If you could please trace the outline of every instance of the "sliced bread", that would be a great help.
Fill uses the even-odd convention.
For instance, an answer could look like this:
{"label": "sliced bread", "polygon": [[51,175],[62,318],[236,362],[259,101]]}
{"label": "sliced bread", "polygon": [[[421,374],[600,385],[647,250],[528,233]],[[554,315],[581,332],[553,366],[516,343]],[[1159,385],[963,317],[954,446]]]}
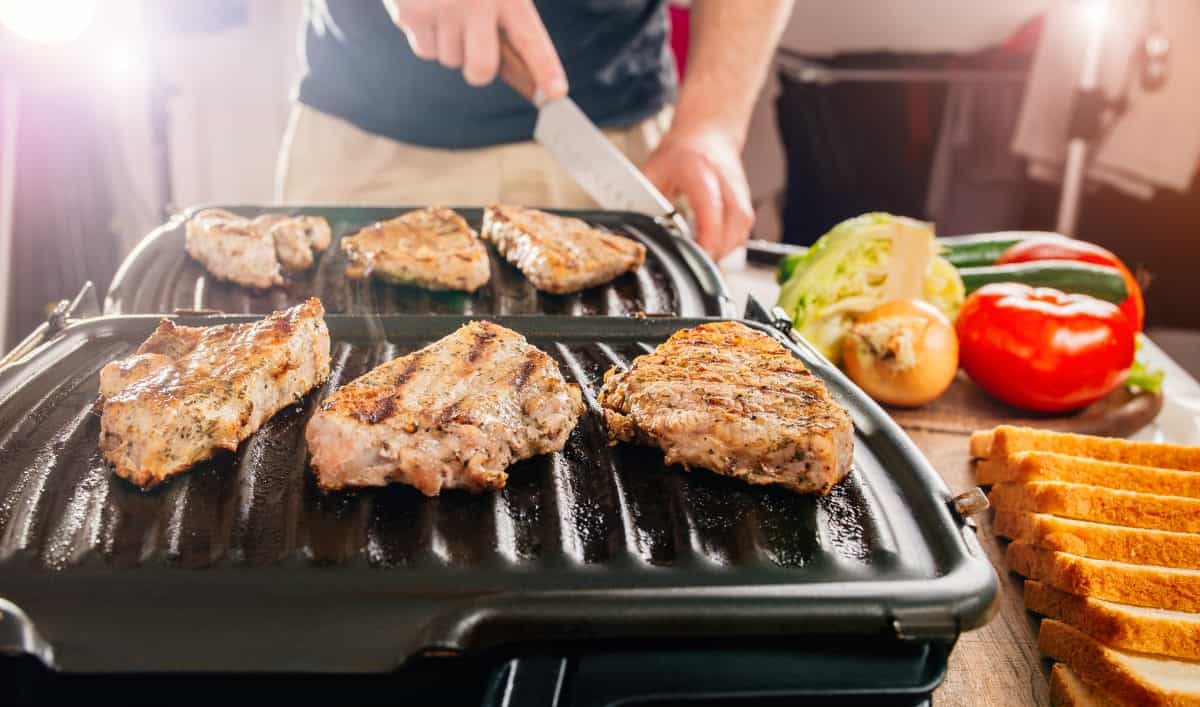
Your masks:
{"label": "sliced bread", "polygon": [[1106,461],[1182,470],[1200,471],[1200,447],[1117,439],[1002,425],[990,431],[980,431],[972,435],[970,445],[971,455],[977,458],[1004,458],[1021,451],[1045,451]]}
{"label": "sliced bread", "polygon": [[1055,481],[1038,481],[1025,483],[1001,483],[994,485],[988,496],[991,503],[998,511],[1018,511],[1047,513],[1072,518],[1124,526],[1194,533],[1200,531],[1200,499],[1142,493]]}
{"label": "sliced bread", "polygon": [[1008,457],[982,460],[976,466],[976,482],[984,486],[999,483],[1050,480],[1093,485],[1108,488],[1162,495],[1200,498],[1200,473],[1094,460],[1051,452],[1018,452]]}
{"label": "sliced bread", "polygon": [[1022,542],[1012,542],[1006,552],[1006,563],[1011,570],[1028,578],[1037,580],[1069,593],[1139,606],[1200,613],[1200,570],[1180,569],[1098,560],[1041,548]]}
{"label": "sliced bread", "polygon": [[1084,677],[1087,682],[1120,703],[1151,706],[1200,706],[1200,663],[1170,659],[1121,651],[1104,646],[1082,632],[1054,619],[1045,619],[1041,625],[1038,643],[1041,652],[1067,664],[1076,675]]}
{"label": "sliced bread", "polygon": [[1111,697],[1098,688],[1084,682],[1065,663],[1055,663],[1052,670],[1050,686],[1051,690],[1051,704],[1055,707],[1123,707],[1121,703]]}
{"label": "sliced bread", "polygon": [[996,535],[1028,543],[1039,547],[1091,558],[1169,567],[1200,569],[1200,534],[1127,527],[1062,517],[1041,513],[999,511],[994,515],[993,528]]}
{"label": "sliced bread", "polygon": [[1027,609],[1064,622],[1082,631],[1102,643],[1113,647],[1136,652],[1156,654],[1190,660],[1200,660],[1200,614],[1139,607],[1070,594],[1034,580],[1026,580],[1024,587],[1024,600]]}
{"label": "sliced bread", "polygon": [[991,450],[994,435],[992,430],[978,430],[971,434],[969,440],[969,452],[971,457],[975,459],[987,459],[991,457]]}

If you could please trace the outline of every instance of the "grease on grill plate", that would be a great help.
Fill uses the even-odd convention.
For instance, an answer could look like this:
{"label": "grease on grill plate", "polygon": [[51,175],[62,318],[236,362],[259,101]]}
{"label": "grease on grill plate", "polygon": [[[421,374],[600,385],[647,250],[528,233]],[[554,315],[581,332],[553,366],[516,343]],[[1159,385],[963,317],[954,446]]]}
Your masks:
{"label": "grease on grill plate", "polygon": [[[31,406],[0,443],[0,560],[24,559],[50,569],[99,562],[123,567],[162,563],[179,566],[303,564],[485,568],[530,566],[564,571],[581,564],[717,569],[724,566],[841,569],[895,567],[900,552],[873,486],[884,474],[877,466],[870,486],[859,469],[826,497],[798,495],[785,490],[753,487],[708,473],[683,474],[663,466],[661,452],[634,446],[608,447],[598,410],[585,414],[559,454],[532,458],[511,466],[508,487],[497,493],[477,495],[454,493],[431,499],[406,486],[329,494],[320,491],[306,463],[303,428],[323,396],[378,364],[426,344],[409,340],[405,345],[335,343],[330,380],[296,404],[283,409],[234,453],[223,453],[145,493],[110,474],[96,446],[100,422],[93,408],[99,366],[133,349],[141,339],[119,342],[101,336],[90,339],[42,375],[62,381]],[[614,357],[623,365],[648,346],[587,341],[540,341],[530,340],[557,359],[565,376],[583,387],[592,406],[602,372]],[[905,552],[921,565],[928,552],[910,543]],[[890,488],[888,506],[902,503]],[[5,414],[22,401],[10,398]]]}

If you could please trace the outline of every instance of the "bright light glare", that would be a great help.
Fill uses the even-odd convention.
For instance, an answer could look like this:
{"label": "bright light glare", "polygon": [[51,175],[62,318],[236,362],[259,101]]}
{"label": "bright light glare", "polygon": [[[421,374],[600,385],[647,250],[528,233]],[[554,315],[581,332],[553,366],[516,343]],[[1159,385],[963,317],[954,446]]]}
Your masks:
{"label": "bright light glare", "polygon": [[1086,0],[1082,10],[1084,19],[1091,30],[1095,31],[1102,27],[1107,20],[1109,0]]}
{"label": "bright light glare", "polygon": [[96,0],[0,0],[0,23],[17,35],[32,41],[53,45],[65,44],[79,37],[90,24],[96,9]]}
{"label": "bright light glare", "polygon": [[104,54],[103,64],[108,77],[115,82],[124,82],[137,79],[141,72],[141,63],[139,55],[129,47],[124,45],[111,46]]}

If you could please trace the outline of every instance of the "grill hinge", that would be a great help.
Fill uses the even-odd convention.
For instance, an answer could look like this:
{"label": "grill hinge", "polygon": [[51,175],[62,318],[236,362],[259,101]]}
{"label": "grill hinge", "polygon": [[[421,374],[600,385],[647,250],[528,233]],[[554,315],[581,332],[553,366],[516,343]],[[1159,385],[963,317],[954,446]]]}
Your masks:
{"label": "grill hinge", "polygon": [[53,667],[53,649],[41,637],[28,617],[18,606],[0,597],[0,656],[15,656],[27,654],[34,656],[48,667]]}
{"label": "grill hinge", "polygon": [[73,300],[63,300],[47,305],[47,319],[7,353],[0,357],[0,369],[22,358],[42,344],[50,340],[75,319],[99,316],[101,312],[94,286],[91,281],[86,281],[79,292]]}
{"label": "grill hinge", "polygon": [[783,308],[775,306],[769,314],[770,324],[784,335],[797,347],[802,349],[812,358],[825,364],[831,368],[836,368],[832,362],[821,352],[798,333],[794,327],[791,319]]}
{"label": "grill hinge", "polygon": [[898,639],[905,640],[939,640],[954,641],[959,633],[958,619],[943,609],[914,608],[910,609],[892,609],[892,626]]}

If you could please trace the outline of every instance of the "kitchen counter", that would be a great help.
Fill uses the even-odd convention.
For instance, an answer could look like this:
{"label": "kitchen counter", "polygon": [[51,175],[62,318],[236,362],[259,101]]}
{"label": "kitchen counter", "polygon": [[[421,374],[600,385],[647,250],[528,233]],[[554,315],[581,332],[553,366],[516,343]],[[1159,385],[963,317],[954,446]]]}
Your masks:
{"label": "kitchen counter", "polygon": [[[936,706],[1043,706],[1049,704],[1049,661],[1041,658],[1036,646],[1038,617],[1023,610],[1022,578],[1007,571],[1002,558],[1007,542],[998,540],[992,532],[992,512],[976,515],[980,542],[1001,580],[995,615],[985,627],[963,634],[951,656],[947,678],[933,695]],[[1137,434],[1137,438],[1200,445],[1200,384],[1149,341],[1143,347],[1151,365],[1166,370],[1163,411],[1155,422]],[[959,493],[976,484],[968,453],[967,436],[915,430],[908,432],[944,480],[952,493]],[[752,294],[768,307],[774,303],[778,292],[772,268],[745,263],[744,252],[736,252],[721,262],[721,268],[739,312],[744,309],[747,296]]]}

